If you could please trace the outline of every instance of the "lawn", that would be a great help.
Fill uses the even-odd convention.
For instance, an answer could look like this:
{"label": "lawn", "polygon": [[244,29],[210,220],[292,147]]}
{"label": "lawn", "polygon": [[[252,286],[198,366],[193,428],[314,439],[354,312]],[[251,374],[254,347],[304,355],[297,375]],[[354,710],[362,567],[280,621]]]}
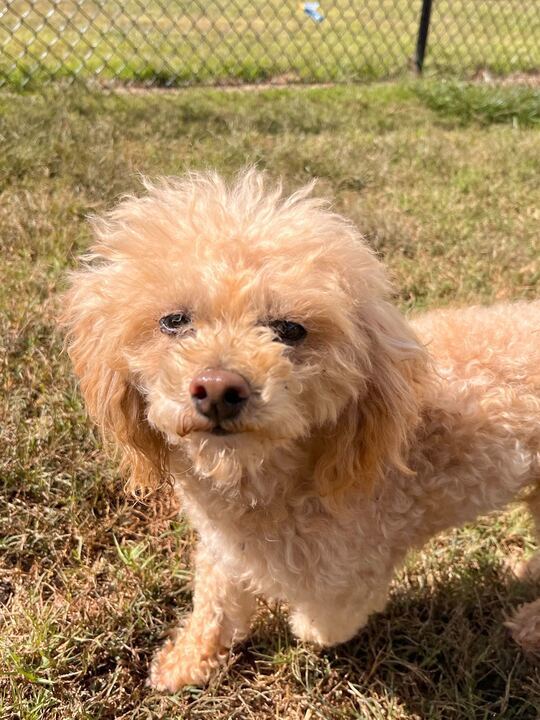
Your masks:
{"label": "lawn", "polygon": [[[0,84],[16,88],[39,85],[43,80],[76,77],[108,84],[112,81],[173,85],[268,81],[279,82],[355,81],[406,74],[413,56],[422,0],[333,0],[320,0],[325,20],[318,24],[306,15],[300,0],[239,0],[203,3],[191,0],[128,0],[120,4],[115,0],[8,0],[0,10]],[[497,74],[537,70],[540,65],[540,0],[459,0],[434,2],[426,69],[467,76],[486,68]]]}
{"label": "lawn", "polygon": [[443,305],[537,297],[540,293],[540,133],[540,93],[529,89],[493,88],[432,82],[349,87],[227,91],[192,89],[181,92],[109,96],[65,90],[33,95],[0,94],[0,363],[0,718],[25,720],[193,718],[424,720],[538,720],[540,669],[513,644],[502,622],[519,604],[535,597],[534,587],[511,581],[505,571],[507,558],[523,556],[533,548],[529,519],[517,508],[441,537],[410,559],[394,585],[390,604],[352,642],[317,655],[291,638],[284,608],[261,606],[255,632],[207,689],[189,688],[173,697],[162,696],[144,686],[149,658],[175,620],[189,608],[191,531],[175,513],[169,498],[155,497],[146,503],[124,496],[120,479],[88,422],[54,320],[66,271],[90,241],[86,215],[107,209],[120,194],[140,189],[139,174],[181,173],[188,168],[215,167],[227,174],[252,161],[292,188],[318,175],[318,192],[333,197],[336,208],[354,219],[394,274],[397,301],[406,313]]}

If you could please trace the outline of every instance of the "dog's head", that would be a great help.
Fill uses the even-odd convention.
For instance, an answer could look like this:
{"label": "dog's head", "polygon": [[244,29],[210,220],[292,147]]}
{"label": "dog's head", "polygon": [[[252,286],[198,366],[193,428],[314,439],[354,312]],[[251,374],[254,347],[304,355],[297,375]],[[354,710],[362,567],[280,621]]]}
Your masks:
{"label": "dog's head", "polygon": [[352,225],[310,195],[311,185],[286,198],[279,187],[267,190],[262,174],[250,169],[228,186],[214,174],[195,175],[148,184],[145,197],[124,199],[106,218],[94,222],[96,241],[84,269],[75,273],[64,303],[63,321],[68,327],[69,350],[91,415],[96,419],[105,436],[116,441],[134,486],[150,487],[166,470],[170,450],[179,448],[207,473],[224,457],[233,458],[238,467],[262,460],[277,449],[298,442],[311,445],[314,481],[322,493],[331,493],[358,481],[368,482],[390,465],[403,465],[403,452],[409,432],[416,424],[425,357],[410,329],[389,301],[389,286],[383,268]]}

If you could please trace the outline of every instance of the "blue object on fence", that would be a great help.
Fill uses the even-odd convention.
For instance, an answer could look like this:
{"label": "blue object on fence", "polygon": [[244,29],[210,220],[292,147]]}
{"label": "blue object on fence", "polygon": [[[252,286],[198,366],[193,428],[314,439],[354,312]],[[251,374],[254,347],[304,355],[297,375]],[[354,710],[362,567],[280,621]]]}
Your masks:
{"label": "blue object on fence", "polygon": [[318,2],[305,2],[304,5],[304,12],[316,22],[320,23],[324,20],[324,16],[319,12],[319,7],[320,7]]}

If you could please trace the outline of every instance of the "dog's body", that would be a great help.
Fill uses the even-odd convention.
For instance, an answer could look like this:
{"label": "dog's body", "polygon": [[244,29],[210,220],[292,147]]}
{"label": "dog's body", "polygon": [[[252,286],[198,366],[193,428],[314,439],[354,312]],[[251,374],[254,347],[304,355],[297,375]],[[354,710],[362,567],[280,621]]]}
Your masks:
{"label": "dog's body", "polygon": [[[264,191],[261,177],[251,171],[229,190],[216,177],[196,177],[155,190],[144,200],[129,200],[98,229],[100,241],[95,251],[106,263],[76,276],[66,316],[72,335],[71,352],[91,411],[122,448],[136,484],[149,485],[158,472],[171,472],[185,511],[201,537],[196,562],[194,612],[176,640],[168,641],[153,663],[150,681],[158,688],[174,690],[185,683],[204,682],[230,646],[248,633],[257,594],[287,601],[295,635],[324,646],[352,638],[373,612],[383,608],[391,578],[409,549],[422,545],[434,534],[501,507],[525,494],[536,520],[540,523],[540,302],[427,313],[408,326],[387,300],[388,288],[382,268],[350,225],[301,193],[289,199]],[[514,623],[514,635],[530,648],[540,642],[540,610],[534,602]],[[225,377],[241,410],[222,421],[219,399],[203,406]],[[176,257],[187,255],[189,263],[175,267]]]}

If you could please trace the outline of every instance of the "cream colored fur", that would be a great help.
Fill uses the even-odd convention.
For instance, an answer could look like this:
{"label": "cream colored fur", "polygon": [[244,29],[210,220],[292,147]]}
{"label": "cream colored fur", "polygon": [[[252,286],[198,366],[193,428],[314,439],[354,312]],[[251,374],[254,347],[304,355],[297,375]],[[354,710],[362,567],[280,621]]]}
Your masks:
{"label": "cream colored fur", "polygon": [[[268,189],[262,175],[251,169],[228,186],[214,173],[148,183],[145,197],[124,199],[110,214],[94,223],[96,241],[85,267],[73,275],[63,319],[68,328],[69,349],[89,410],[106,436],[117,444],[131,487],[153,488],[172,476],[184,510],[200,537],[195,570],[194,610],[182,629],[156,656],[150,672],[153,687],[174,691],[185,684],[205,682],[233,644],[247,635],[257,594],[288,602],[292,629],[300,639],[323,645],[339,644],[355,635],[372,613],[384,608],[389,583],[410,548],[419,547],[437,532],[470,521],[531,492],[529,503],[538,523],[540,428],[540,302],[430,312],[409,324],[391,303],[391,290],[384,268],[352,225],[310,195],[311,185],[287,198],[278,187]],[[230,368],[245,377],[254,391],[245,410],[226,426],[234,435],[212,436],[209,421],[196,413],[188,391],[190,380],[203,368]],[[540,645],[540,608],[534,602],[515,616],[512,633],[527,649]],[[279,318],[303,324],[308,336],[294,348],[276,341],[268,323]],[[190,312],[193,322],[184,335],[174,338],[159,331],[159,318],[176,311]]]}

